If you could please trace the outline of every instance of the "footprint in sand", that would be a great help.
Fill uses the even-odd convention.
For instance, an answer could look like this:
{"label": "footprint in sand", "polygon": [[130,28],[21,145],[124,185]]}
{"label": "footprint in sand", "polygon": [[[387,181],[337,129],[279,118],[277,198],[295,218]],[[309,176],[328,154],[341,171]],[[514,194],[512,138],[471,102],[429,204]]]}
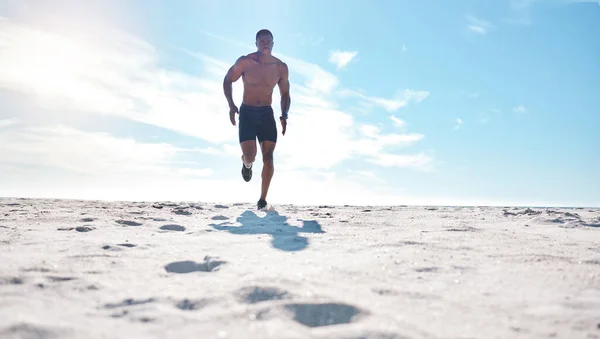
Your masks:
{"label": "footprint in sand", "polygon": [[123,220],[119,219],[119,220],[114,221],[118,224],[126,226],[140,226],[143,224],[135,221]]}
{"label": "footprint in sand", "polygon": [[173,213],[179,215],[188,215],[186,216],[192,215],[192,212],[189,211],[185,208],[178,208],[173,210]]}
{"label": "footprint in sand", "polygon": [[436,272],[440,269],[437,267],[424,267],[420,268],[416,268],[415,271],[420,273],[429,272]]}
{"label": "footprint in sand", "polygon": [[220,221],[228,220],[229,218],[225,216],[221,215],[216,215],[218,216],[214,216],[210,219]]}
{"label": "footprint in sand", "polygon": [[245,303],[250,304],[254,304],[266,301],[287,299],[291,297],[290,293],[284,290],[272,287],[249,286],[240,289],[235,293],[239,301]]}
{"label": "footprint in sand", "polygon": [[283,306],[286,312],[291,314],[292,319],[299,323],[309,327],[320,327],[343,324],[348,324],[357,321],[360,316],[369,314],[367,312],[349,304],[337,303],[291,303]]}
{"label": "footprint in sand", "polygon": [[222,209],[228,209],[229,207],[229,206],[218,204],[214,206],[215,208]]}
{"label": "footprint in sand", "polygon": [[167,224],[169,225],[164,225],[160,227],[161,230],[170,231],[175,231],[182,232],[186,230],[187,229],[183,226],[178,225],[174,224]]}
{"label": "footprint in sand", "polygon": [[50,269],[42,267],[29,267],[31,268],[26,268],[20,269],[24,272],[37,272],[46,273],[51,271]]}
{"label": "footprint in sand", "polygon": [[[114,313],[110,315],[113,318],[120,318],[126,316],[131,312],[127,309],[122,309],[132,307],[137,305],[141,305],[157,301],[153,298],[143,299],[138,300],[130,298],[117,303],[108,303],[104,305],[104,308],[109,310],[116,309],[121,309],[120,312]],[[140,317],[140,318],[133,319],[142,322],[151,322],[155,319],[148,317]]]}
{"label": "footprint in sand", "polygon": [[[111,245],[106,245],[102,247],[102,249],[107,250],[116,251],[120,251],[121,249],[117,247],[109,246]],[[131,248],[138,246],[136,244],[128,243],[120,243],[122,244],[117,244],[117,246]]]}
{"label": "footprint in sand", "polygon": [[117,244],[117,246],[132,248],[137,246],[136,244],[126,243],[120,243],[122,244]]}
{"label": "footprint in sand", "polygon": [[181,310],[188,311],[193,310],[197,310],[205,307],[212,302],[208,299],[200,299],[192,300],[188,299],[184,299],[180,301],[179,301],[175,306]]}
{"label": "footprint in sand", "polygon": [[131,298],[127,298],[129,299],[124,299],[123,301],[116,303],[105,303],[104,308],[108,309],[112,309],[125,307],[144,304],[149,303],[156,301],[154,298],[142,299],[138,300]]}
{"label": "footprint in sand", "polygon": [[399,293],[394,290],[382,288],[375,288],[371,290],[377,294],[384,296],[392,296],[399,295],[397,294]]}
{"label": "footprint in sand", "polygon": [[92,222],[96,220],[95,218],[83,218],[79,220],[82,222],[87,223]]}
{"label": "footprint in sand", "polygon": [[63,336],[68,333],[58,330],[54,330],[47,327],[40,326],[23,322],[21,322],[12,325],[0,330],[0,338],[38,338],[42,339],[49,338],[58,338]]}
{"label": "footprint in sand", "polygon": [[205,256],[203,263],[197,263],[193,261],[183,261],[173,262],[165,266],[165,270],[170,273],[178,273],[182,274],[196,272],[213,272],[219,270],[220,266],[227,263],[226,261],[216,260],[209,256]]}
{"label": "footprint in sand", "polygon": [[0,277],[0,285],[20,285],[24,283],[24,281],[22,278],[16,277]]}
{"label": "footprint in sand", "polygon": [[592,227],[600,227],[600,217],[597,217],[597,218],[589,222],[581,223],[585,226]]}
{"label": "footprint in sand", "polygon": [[59,228],[56,230],[63,231],[68,231],[75,230],[78,232],[89,232],[95,229],[95,227],[87,226],[80,226],[76,227],[69,227]]}
{"label": "footprint in sand", "polygon": [[62,282],[74,280],[78,279],[74,277],[70,277],[52,276],[47,276],[46,279],[47,279],[51,282]]}
{"label": "footprint in sand", "polygon": [[476,232],[480,230],[480,229],[472,227],[463,227],[459,228],[449,228],[444,231],[451,232]]}

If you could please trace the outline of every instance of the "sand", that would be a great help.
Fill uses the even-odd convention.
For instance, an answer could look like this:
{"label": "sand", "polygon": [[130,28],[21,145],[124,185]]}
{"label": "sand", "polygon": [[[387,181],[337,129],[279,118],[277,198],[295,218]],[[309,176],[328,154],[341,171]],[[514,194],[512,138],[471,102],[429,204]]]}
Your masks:
{"label": "sand", "polygon": [[420,338],[600,338],[600,209],[584,208],[448,207],[408,206],[313,206],[275,205],[271,212],[256,211],[254,203],[119,202],[0,198],[0,338]]}

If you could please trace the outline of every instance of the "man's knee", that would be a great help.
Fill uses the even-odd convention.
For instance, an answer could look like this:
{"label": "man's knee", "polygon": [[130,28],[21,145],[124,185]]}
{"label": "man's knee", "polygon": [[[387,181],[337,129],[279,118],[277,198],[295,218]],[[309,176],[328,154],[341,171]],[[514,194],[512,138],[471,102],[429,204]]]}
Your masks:
{"label": "man's knee", "polygon": [[262,157],[263,157],[263,162],[266,163],[273,163],[273,152],[265,152]]}
{"label": "man's knee", "polygon": [[248,163],[253,163],[255,160],[255,154],[244,154],[244,160]]}

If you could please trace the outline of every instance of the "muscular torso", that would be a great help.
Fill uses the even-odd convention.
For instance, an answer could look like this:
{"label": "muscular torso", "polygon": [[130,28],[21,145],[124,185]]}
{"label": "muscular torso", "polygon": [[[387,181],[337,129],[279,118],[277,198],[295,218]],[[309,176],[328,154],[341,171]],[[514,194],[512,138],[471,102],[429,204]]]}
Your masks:
{"label": "muscular torso", "polygon": [[267,106],[272,104],[272,96],[273,90],[280,78],[280,69],[281,61],[276,58],[272,57],[267,61],[259,62],[257,57],[254,53],[247,56],[242,75],[244,87],[243,102],[248,105],[259,106]]}

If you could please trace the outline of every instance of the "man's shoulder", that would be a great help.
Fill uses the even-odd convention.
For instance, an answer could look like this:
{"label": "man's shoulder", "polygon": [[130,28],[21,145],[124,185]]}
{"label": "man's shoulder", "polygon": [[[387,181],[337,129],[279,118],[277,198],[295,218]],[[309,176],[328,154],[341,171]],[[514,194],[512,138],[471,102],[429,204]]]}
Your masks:
{"label": "man's shoulder", "polygon": [[256,61],[256,53],[249,53],[251,54],[242,55],[237,59],[237,63],[245,63],[251,61]]}
{"label": "man's shoulder", "polygon": [[275,63],[277,64],[279,68],[283,69],[287,69],[288,67],[286,63],[280,59],[276,57],[272,57],[275,59]]}
{"label": "man's shoulder", "polygon": [[287,66],[285,62],[284,62],[280,59],[274,56],[271,57],[274,59],[275,63],[276,63],[281,66]]}

